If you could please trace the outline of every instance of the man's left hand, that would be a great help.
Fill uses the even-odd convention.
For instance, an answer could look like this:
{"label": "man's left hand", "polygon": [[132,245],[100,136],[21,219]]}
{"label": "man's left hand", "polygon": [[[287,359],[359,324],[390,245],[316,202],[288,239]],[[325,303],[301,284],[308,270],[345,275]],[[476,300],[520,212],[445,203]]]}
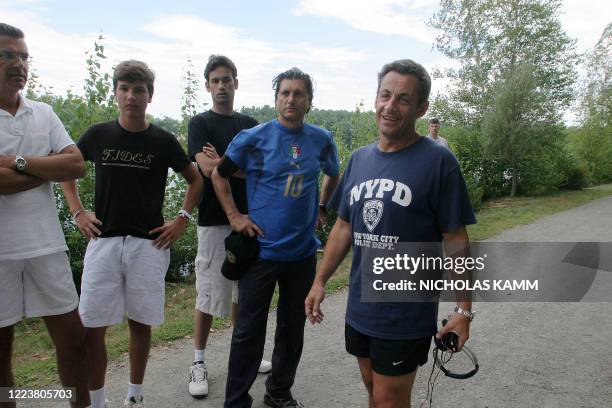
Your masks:
{"label": "man's left hand", "polygon": [[153,230],[148,233],[152,235],[157,233],[161,233],[153,242],[154,246],[159,249],[167,249],[171,247],[178,239],[182,235],[186,228],[188,223],[187,219],[179,216],[172,221],[164,223],[164,225]]}
{"label": "man's left hand", "polygon": [[435,336],[439,339],[443,338],[446,334],[450,332],[454,332],[458,336],[459,340],[457,351],[461,351],[462,348],[469,338],[469,327],[470,323],[467,318],[457,313],[453,313],[444,327],[442,327]]}
{"label": "man's left hand", "polygon": [[313,324],[322,322],[324,318],[324,314],[321,309],[321,304],[325,297],[325,290],[324,285],[319,284],[316,282],[314,282],[305,300],[305,313],[309,321]]}

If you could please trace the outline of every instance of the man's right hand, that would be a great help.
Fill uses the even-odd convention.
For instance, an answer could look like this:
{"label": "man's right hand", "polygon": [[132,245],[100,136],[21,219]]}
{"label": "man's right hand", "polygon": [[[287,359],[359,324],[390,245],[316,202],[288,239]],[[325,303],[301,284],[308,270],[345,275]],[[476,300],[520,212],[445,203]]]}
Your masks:
{"label": "man's right hand", "polygon": [[320,307],[320,306],[324,299],[325,295],[325,290],[324,286],[319,283],[314,282],[306,298],[305,303],[305,312],[308,319],[312,324],[319,323],[323,322],[324,314]]}
{"label": "man's right hand", "polygon": [[231,226],[233,230],[242,234],[247,235],[251,237],[260,236],[264,235],[262,230],[252,221],[248,215],[238,213],[228,218]]}
{"label": "man's right hand", "polygon": [[102,233],[97,227],[103,225],[101,221],[97,219],[94,213],[87,211],[83,211],[78,214],[74,220],[79,229],[84,236],[88,239],[95,239]]}

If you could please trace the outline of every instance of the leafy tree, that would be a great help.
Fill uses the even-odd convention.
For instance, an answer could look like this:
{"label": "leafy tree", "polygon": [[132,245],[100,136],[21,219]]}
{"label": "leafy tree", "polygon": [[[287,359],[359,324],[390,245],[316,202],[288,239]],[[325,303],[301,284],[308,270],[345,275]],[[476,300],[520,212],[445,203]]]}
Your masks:
{"label": "leafy tree", "polygon": [[603,127],[597,126],[592,122],[586,122],[577,134],[578,138],[575,150],[577,155],[582,161],[586,167],[591,181],[597,184],[612,182],[612,130],[610,125]]}
{"label": "leafy tree", "polygon": [[189,58],[185,67],[182,78],[183,84],[183,92],[181,110],[181,126],[176,134],[180,142],[185,146],[187,141],[187,129],[189,120],[200,111],[203,111],[207,103],[202,103],[198,100],[201,90],[201,85],[198,74],[196,72],[191,59]]}
{"label": "leafy tree", "polygon": [[610,126],[612,123],[612,23],[609,23],[592,51],[587,56],[586,70],[588,83],[583,91],[583,96],[581,110],[583,122],[590,122],[594,125],[602,127]]}
{"label": "leafy tree", "polygon": [[564,135],[556,129],[562,111],[572,100],[576,66],[580,60],[575,51],[575,42],[562,30],[558,17],[560,2],[555,0],[442,0],[440,9],[428,23],[439,32],[434,43],[437,49],[460,64],[459,68],[446,70],[445,74],[453,80],[448,96],[435,98],[431,112],[451,123],[473,128],[483,134],[484,154],[493,158],[490,169],[496,169],[503,174],[490,174],[493,180],[481,179],[482,186],[499,183],[493,181],[501,176],[510,181],[510,194],[515,196],[521,183],[534,186],[545,180],[549,188],[557,188],[562,177],[553,177],[558,166],[554,156],[562,148]]}
{"label": "leafy tree", "polygon": [[166,116],[156,117],[147,115],[150,122],[156,125],[161,127],[177,136],[182,130],[182,122],[178,120],[171,117]]}
{"label": "leafy tree", "polygon": [[572,99],[572,86],[579,57],[575,52],[575,42],[562,30],[558,17],[561,2],[557,0],[442,0],[440,9],[428,23],[439,32],[435,40],[435,47],[444,54],[460,63],[460,68],[446,70],[445,74],[454,80],[448,97],[436,99],[433,111],[447,121],[469,125],[480,125],[493,102],[500,83],[519,67],[527,64],[534,67],[532,73],[541,92],[545,97],[541,102],[546,105],[546,115],[557,115]]}
{"label": "leafy tree", "polygon": [[108,109],[113,110],[114,106],[111,79],[110,73],[101,71],[101,61],[107,58],[104,53],[104,47],[102,43],[104,37],[100,34],[98,38],[94,43],[94,50],[86,52],[87,57],[86,62],[88,75],[85,79],[84,94],[88,109],[87,110],[89,126],[99,121],[97,116],[106,117],[109,113]]}
{"label": "leafy tree", "polygon": [[587,168],[594,183],[603,183],[612,181],[612,122],[612,22],[607,26],[592,52],[588,53],[586,63],[587,83],[582,93],[581,110],[581,118],[582,126],[574,141],[574,147],[577,154]]}
{"label": "leafy tree", "polygon": [[252,117],[258,121],[259,123],[263,123],[271,120],[277,117],[275,107],[266,104],[265,106],[259,107],[254,106],[248,107],[243,107],[240,111],[244,114]]}
{"label": "leafy tree", "polygon": [[541,138],[534,137],[534,130],[537,124],[545,124],[542,113],[542,101],[545,97],[538,89],[532,66],[524,65],[508,75],[507,79],[501,84],[501,89],[496,93],[492,109],[486,114],[483,128],[484,134],[490,135],[487,146],[489,154],[503,162],[508,169],[508,176],[511,180],[511,197],[516,194],[519,174],[528,162],[524,159],[535,151],[543,150]]}

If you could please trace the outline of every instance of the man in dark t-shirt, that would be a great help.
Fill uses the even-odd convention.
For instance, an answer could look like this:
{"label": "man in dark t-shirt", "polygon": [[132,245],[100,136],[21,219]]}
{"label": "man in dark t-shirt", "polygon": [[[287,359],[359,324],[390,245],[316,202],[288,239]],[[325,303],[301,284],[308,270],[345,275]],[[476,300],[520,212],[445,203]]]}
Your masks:
{"label": "man in dark t-shirt", "polygon": [[389,276],[383,272],[374,271],[369,257],[374,249],[386,261],[405,256],[415,257],[424,256],[420,249],[414,250],[416,244],[434,258],[442,256],[441,241],[448,257],[455,258],[468,256],[469,241],[465,226],[476,222],[459,164],[451,151],[416,133],[414,122],[427,111],[431,83],[429,75],[422,66],[410,60],[399,60],[384,66],[378,78],[378,87],[375,106],[378,129],[378,141],[353,153],[336,193],[339,200],[338,218],[330,234],[322,262],[305,304],[306,315],[312,323],[320,323],[324,317],[319,306],[324,299],[326,282],[352,246],[353,253],[345,328],[346,350],[356,357],[369,397],[369,406],[409,406],[412,388],[418,366],[426,363],[433,334],[441,338],[451,331],[459,336],[458,352],[469,337],[469,324],[473,316],[470,297],[457,292],[457,306],[442,329],[437,333],[438,292],[425,300],[410,298],[410,292],[399,302],[393,289],[378,293],[376,301],[365,300],[373,274],[384,273],[373,279]]}
{"label": "man in dark t-shirt", "polygon": [[[107,363],[104,339],[107,326],[121,323],[127,314],[130,331],[130,377],[125,406],[144,406],[142,385],[149,352],[152,326],[162,324],[164,319],[165,276],[170,260],[170,247],[185,230],[201,191],[202,180],[174,135],[148,122],[144,114],[153,94],[154,74],[142,61],[123,61],[116,67],[113,78],[114,90],[120,113],[118,120],[93,125],[81,137],[77,144],[85,159],[95,164],[95,212],[87,211],[79,199],[76,182],[62,183],[73,219],[83,234],[90,240],[85,254],[79,312],[87,331],[86,340],[92,408],[104,408],[106,404],[104,383]],[[182,208],[174,220],[165,223],[162,213],[167,177],[169,168],[182,174],[188,183]]]}
{"label": "man in dark t-shirt", "polygon": [[[190,369],[189,393],[198,399],[208,394],[208,375],[205,359],[205,350],[212,322],[213,316],[224,317],[230,316],[235,321],[238,293],[237,282],[226,279],[221,273],[221,268],[225,255],[224,240],[231,231],[228,220],[218,200],[210,178],[212,171],[236,134],[242,130],[251,128],[258,125],[256,120],[233,110],[234,94],[238,87],[237,70],[233,62],[224,55],[211,55],[204,71],[205,85],[212,98],[213,106],[209,111],[198,114],[191,119],[188,126],[189,157],[196,162],[204,178],[204,190],[199,204],[198,221],[198,252],[195,263],[196,285],[197,295],[194,316],[195,325],[194,334],[194,360]],[[230,177],[230,181],[234,199],[240,212],[247,214],[246,186],[244,177]],[[259,372],[270,372],[271,366],[270,361],[262,360]]]}

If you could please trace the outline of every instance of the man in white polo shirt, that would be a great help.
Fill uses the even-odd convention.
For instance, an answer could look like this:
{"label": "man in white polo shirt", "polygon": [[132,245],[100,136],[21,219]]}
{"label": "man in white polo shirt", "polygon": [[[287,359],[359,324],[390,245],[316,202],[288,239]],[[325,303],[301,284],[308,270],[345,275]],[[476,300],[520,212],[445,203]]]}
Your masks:
{"label": "man in white polo shirt", "polygon": [[[71,406],[82,407],[89,405],[84,364],[84,332],[77,310],[78,298],[66,252],[67,248],[58,217],[52,186],[52,182],[71,180],[84,175],[85,169],[83,158],[50,106],[29,100],[20,94],[27,81],[29,55],[22,30],[0,22],[0,292],[0,387],[14,387],[11,365],[14,325],[24,317],[43,317],[56,349],[59,376],[63,386],[76,387],[77,401]],[[9,407],[16,405],[8,403],[0,406]]]}

